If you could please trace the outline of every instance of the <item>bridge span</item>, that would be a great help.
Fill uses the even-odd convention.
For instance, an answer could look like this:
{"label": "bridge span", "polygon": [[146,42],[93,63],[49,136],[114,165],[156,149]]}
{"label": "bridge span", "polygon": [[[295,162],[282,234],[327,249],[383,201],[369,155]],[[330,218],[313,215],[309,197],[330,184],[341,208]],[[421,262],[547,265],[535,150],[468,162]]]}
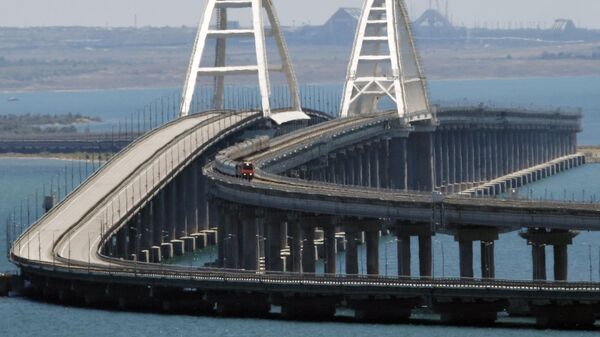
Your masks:
{"label": "bridge span", "polygon": [[[582,114],[557,111],[529,111],[480,107],[436,109],[430,105],[425,81],[403,0],[365,0],[342,101],[341,118],[320,123],[331,118],[302,108],[296,80],[271,0],[209,0],[196,40],[181,103],[180,118],[147,133],[117,154],[90,178],[18,237],[11,247],[10,258],[20,269],[28,291],[52,300],[122,308],[265,317],[276,305],[284,318],[331,320],[339,307],[351,309],[358,320],[399,322],[408,320],[415,308],[437,313],[444,322],[466,324],[495,324],[499,311],[533,316],[541,327],[593,327],[600,312],[600,284],[568,282],[568,247],[579,230],[600,230],[599,205],[493,198],[532,182],[583,164],[585,159],[576,152]],[[518,230],[531,249],[532,279],[523,281],[496,280],[494,248],[500,233]],[[256,112],[226,111],[225,76],[255,76],[261,103]],[[459,250],[460,279],[433,278],[432,237],[437,233],[453,235]],[[398,276],[381,276],[379,265],[379,237],[388,231],[397,237]],[[255,45],[256,64],[228,66],[226,39],[243,38]],[[213,111],[190,115],[198,76],[213,77]],[[171,259],[210,245],[217,244],[217,257],[201,268],[164,264]],[[270,71],[281,71],[287,84],[290,106],[276,110],[270,84]],[[253,19],[251,29],[229,28],[228,9],[246,9]],[[475,241],[481,244],[481,279],[474,278],[473,253]],[[554,281],[547,281],[546,245],[554,247]],[[418,274],[411,271],[411,237],[418,237]],[[357,245],[366,245],[366,273],[359,272]],[[276,45],[281,65],[268,64],[266,47]],[[208,39],[216,39],[214,61],[204,59]],[[237,168],[254,168],[254,180],[243,179]],[[378,112],[380,101],[393,102],[394,112]],[[345,269],[337,270],[338,250],[345,250]],[[324,273],[315,272],[318,257],[324,258]],[[274,44],[265,44],[265,38],[274,38]]]}
{"label": "bridge span", "polygon": [[[439,127],[424,126],[407,129],[397,126],[393,114],[362,115],[323,123],[272,139],[266,148],[251,155],[246,148],[257,140],[247,140],[218,154],[215,163],[210,160],[219,150],[235,143],[238,136],[266,121],[259,113],[233,114],[219,111],[179,119],[147,134],[125,149],[27,231],[12,246],[11,256],[33,288],[51,298],[115,305],[211,311],[239,315],[266,315],[271,305],[281,306],[285,317],[328,319],[341,304],[355,310],[357,318],[373,320],[396,320],[409,318],[412,309],[425,305],[452,322],[494,322],[497,312],[510,309],[513,298],[526,299],[528,313],[537,317],[540,324],[591,324],[597,311],[597,284],[567,283],[567,247],[576,229],[597,230],[599,209],[589,205],[466,197],[455,194],[391,189],[382,169],[377,178],[352,174],[353,179],[340,177],[346,172],[363,170],[330,162],[325,168],[311,165],[360,145],[390,142],[396,135],[410,139],[412,133],[431,133],[427,138],[434,139],[447,122],[441,117]],[[522,234],[533,247],[534,281],[503,281],[494,279],[493,245],[499,233],[524,228],[532,228]],[[451,233],[460,244],[461,279],[431,279],[431,238],[436,232]],[[390,230],[398,237],[399,276],[390,278],[379,276],[378,247],[379,232]],[[164,259],[203,247],[212,240],[218,245],[217,261],[213,267],[189,268],[159,264]],[[215,169],[224,158],[253,160],[257,167],[256,178],[250,181],[222,174]],[[326,274],[315,275],[316,227],[324,231]],[[557,152],[550,171],[555,173],[583,163],[579,155]],[[545,257],[537,247],[555,245],[555,268],[556,282],[545,281]],[[335,269],[336,236],[345,235],[346,262],[344,275]],[[410,236],[419,236],[419,279],[414,277],[410,270]],[[483,242],[482,279],[473,279],[473,241]],[[367,249],[367,276],[359,275],[356,248],[363,238]],[[576,310],[580,314],[574,322],[560,313]],[[468,302],[478,304],[472,307],[459,315],[454,314]],[[328,182],[326,171],[340,182]],[[394,168],[387,166],[388,178]]]}

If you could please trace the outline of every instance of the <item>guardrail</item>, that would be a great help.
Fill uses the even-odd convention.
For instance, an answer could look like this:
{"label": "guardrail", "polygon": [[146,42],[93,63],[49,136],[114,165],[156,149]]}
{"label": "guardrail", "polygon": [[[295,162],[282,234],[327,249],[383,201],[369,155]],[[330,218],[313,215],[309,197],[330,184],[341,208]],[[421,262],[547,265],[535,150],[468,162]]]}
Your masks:
{"label": "guardrail", "polygon": [[236,282],[253,283],[259,285],[274,285],[319,286],[331,288],[348,287],[361,287],[365,286],[428,289],[478,289],[502,291],[575,292],[600,292],[600,283],[592,282],[533,281],[471,278],[418,278],[362,275],[320,274],[281,272],[259,272],[221,269],[178,267],[132,262],[125,266],[114,264],[110,268],[75,264],[68,267],[46,263],[32,263],[19,257],[13,256],[23,267],[46,272],[74,274],[111,277],[111,282],[117,282],[117,278],[176,280],[185,280],[203,282],[231,283]]}

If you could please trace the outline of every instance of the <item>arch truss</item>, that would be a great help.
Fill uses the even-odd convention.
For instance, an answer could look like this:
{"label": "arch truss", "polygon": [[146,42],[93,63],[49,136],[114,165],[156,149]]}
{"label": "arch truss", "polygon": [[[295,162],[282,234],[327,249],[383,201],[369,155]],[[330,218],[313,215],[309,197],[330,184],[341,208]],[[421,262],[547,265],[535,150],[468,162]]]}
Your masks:
{"label": "arch truss", "polygon": [[[269,117],[279,124],[294,120],[309,119],[302,111],[296,76],[292,67],[286,44],[283,38],[279,21],[271,0],[209,0],[199,27],[185,83],[181,104],[181,116],[187,116],[190,112],[193,98],[199,78],[203,76],[214,78],[213,109],[223,109],[225,104],[225,76],[254,76],[257,80],[261,107],[264,117]],[[256,59],[255,63],[240,65],[228,65],[227,40],[235,38],[246,38],[254,41],[254,48]],[[284,74],[291,103],[288,111],[272,112],[270,78],[270,72],[280,72]],[[228,12],[233,9],[245,11],[252,18],[250,28],[242,28],[232,25],[228,21]],[[268,65],[266,36],[274,38],[281,65]],[[216,41],[215,45],[214,64],[211,63],[206,54],[207,45],[211,39]]]}
{"label": "arch truss", "polygon": [[396,109],[401,120],[408,124],[415,121],[430,120],[434,118],[429,102],[426,82],[417,51],[407,10],[403,0],[365,0],[357,31],[352,54],[348,70],[342,103],[341,117],[373,112],[381,108],[380,100],[385,98]]}

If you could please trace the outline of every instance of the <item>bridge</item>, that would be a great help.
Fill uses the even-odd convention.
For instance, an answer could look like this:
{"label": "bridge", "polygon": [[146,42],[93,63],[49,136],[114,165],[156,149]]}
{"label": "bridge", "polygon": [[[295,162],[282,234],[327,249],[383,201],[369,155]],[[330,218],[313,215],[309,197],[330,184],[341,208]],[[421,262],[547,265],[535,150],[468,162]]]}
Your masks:
{"label": "bridge", "polygon": [[[440,315],[444,323],[493,324],[499,312],[517,312],[535,317],[538,325],[546,327],[593,327],[600,310],[600,284],[568,281],[568,247],[579,230],[600,230],[599,205],[521,200],[510,196],[513,189],[584,164],[584,157],[576,153],[581,113],[495,109],[485,107],[441,108],[431,107],[404,3],[398,0],[366,0],[343,97],[341,119],[299,107],[296,82],[271,1],[210,0],[199,30],[182,99],[181,117],[146,133],[122,150],[59,204],[54,206],[12,243],[10,254],[32,294],[64,303],[81,303],[106,307],[247,316],[266,316],[273,307],[281,307],[282,318],[331,320],[339,307],[353,310],[356,320],[396,322],[407,321],[415,309],[426,308]],[[531,246],[533,274],[529,281],[495,279],[494,246],[501,232],[520,231],[525,243]],[[225,76],[256,76],[263,105],[256,111],[224,110]],[[459,246],[460,279],[433,278],[432,237],[437,233],[453,235]],[[255,41],[258,65],[226,66],[227,38],[246,38]],[[379,235],[389,232],[397,237],[398,276],[382,276],[379,266]],[[195,114],[190,110],[198,76],[214,77],[214,111]],[[291,95],[290,107],[271,107],[268,81],[271,69],[282,70]],[[164,261],[216,244],[217,258],[204,268],[165,264]],[[254,17],[252,29],[228,29],[227,9],[248,8]],[[265,37],[274,36],[282,67],[270,67],[265,56]],[[204,63],[206,39],[217,39],[213,68]],[[474,278],[473,242],[481,243],[481,279]],[[545,245],[554,248],[554,280],[547,280]],[[242,161],[254,163],[254,180],[243,179],[236,171]],[[411,271],[411,237],[418,237],[418,276]],[[359,272],[358,247],[364,243],[366,251],[366,273]],[[267,35],[259,15],[264,7],[271,26]],[[323,274],[316,271],[316,260],[321,255],[325,265]],[[345,250],[344,268],[338,268],[338,250]],[[218,18],[217,28],[208,25],[215,14]]]}

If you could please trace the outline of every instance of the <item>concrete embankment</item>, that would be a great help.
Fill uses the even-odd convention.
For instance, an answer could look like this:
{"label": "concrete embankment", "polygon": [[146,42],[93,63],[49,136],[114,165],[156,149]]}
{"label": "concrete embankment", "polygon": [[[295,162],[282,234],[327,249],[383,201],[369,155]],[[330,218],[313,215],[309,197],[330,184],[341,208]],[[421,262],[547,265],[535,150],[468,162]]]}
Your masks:
{"label": "concrete embankment", "polygon": [[600,146],[583,146],[578,148],[578,152],[584,155],[586,160],[586,163],[600,163]]}

